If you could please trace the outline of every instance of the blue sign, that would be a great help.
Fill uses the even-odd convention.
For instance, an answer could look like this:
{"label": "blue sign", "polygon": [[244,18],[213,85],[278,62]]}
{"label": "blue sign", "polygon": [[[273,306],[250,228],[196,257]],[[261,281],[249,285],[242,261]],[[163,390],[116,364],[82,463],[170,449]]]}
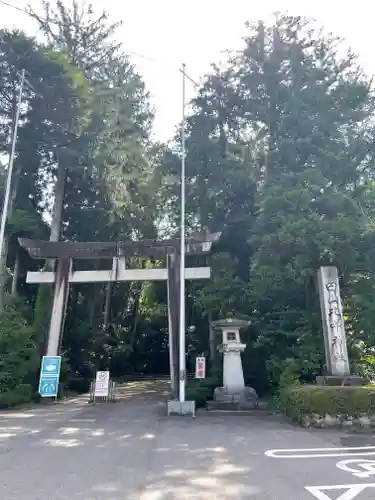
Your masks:
{"label": "blue sign", "polygon": [[41,371],[41,375],[58,376],[59,376],[60,372],[61,362],[61,356],[43,356],[42,360]]}
{"label": "blue sign", "polygon": [[58,393],[60,371],[61,367],[61,356],[44,356],[42,361],[39,384],[39,394],[43,397],[56,397]]}
{"label": "blue sign", "polygon": [[50,396],[54,397],[57,395],[58,389],[58,381],[54,379],[42,379],[40,382],[40,386],[39,391],[42,397]]}

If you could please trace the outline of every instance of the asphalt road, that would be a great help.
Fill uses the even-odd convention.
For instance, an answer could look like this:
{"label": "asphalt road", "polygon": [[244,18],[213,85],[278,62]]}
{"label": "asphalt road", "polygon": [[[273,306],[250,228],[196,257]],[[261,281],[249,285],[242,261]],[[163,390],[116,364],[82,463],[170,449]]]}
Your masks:
{"label": "asphalt road", "polygon": [[165,383],[139,382],[128,385],[122,392],[121,400],[115,404],[89,406],[83,398],[56,405],[21,411],[0,413],[0,492],[5,500],[250,500],[375,500],[375,440],[365,436],[350,436],[339,432],[311,431],[296,428],[274,416],[230,416],[221,414],[199,413],[196,419],[189,417],[166,417],[163,410]]}

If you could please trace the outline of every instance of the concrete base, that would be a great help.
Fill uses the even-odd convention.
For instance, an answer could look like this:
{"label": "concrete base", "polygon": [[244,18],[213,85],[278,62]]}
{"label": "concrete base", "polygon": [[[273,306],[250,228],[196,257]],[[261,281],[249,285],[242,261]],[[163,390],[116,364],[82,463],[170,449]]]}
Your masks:
{"label": "concrete base", "polygon": [[191,414],[194,418],[195,416],[195,401],[189,401],[181,402],[177,400],[169,400],[167,403],[167,415],[187,415]]}
{"label": "concrete base", "polygon": [[255,389],[248,387],[244,387],[239,389],[233,390],[227,387],[217,387],[214,392],[214,401],[207,402],[207,410],[234,411],[241,411],[254,409],[258,407],[259,399]]}
{"label": "concrete base", "polygon": [[258,409],[256,403],[252,402],[243,401],[237,402],[229,402],[211,401],[206,402],[206,409],[209,411],[220,411],[241,412]]}
{"label": "concrete base", "polygon": [[324,376],[317,376],[316,381],[317,385],[336,386],[362,386],[368,384],[364,378],[357,376],[348,376],[344,377],[342,376],[326,375]]}

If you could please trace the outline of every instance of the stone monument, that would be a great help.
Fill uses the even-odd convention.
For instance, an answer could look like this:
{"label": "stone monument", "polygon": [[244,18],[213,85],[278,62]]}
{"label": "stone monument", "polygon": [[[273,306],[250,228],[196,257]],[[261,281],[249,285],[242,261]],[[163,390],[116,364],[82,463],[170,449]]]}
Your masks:
{"label": "stone monument", "polygon": [[249,322],[232,318],[212,322],[214,329],[221,331],[222,339],[222,343],[219,347],[219,351],[223,353],[223,386],[215,388],[214,395],[214,400],[207,404],[208,409],[235,410],[244,410],[253,409],[258,406],[258,397],[256,392],[253,388],[245,386],[242,365],[241,354],[246,347],[246,344],[242,343],[240,337],[240,328],[249,326]]}
{"label": "stone monument", "polygon": [[351,376],[350,369],[345,330],[337,268],[332,265],[327,267],[320,267],[318,271],[318,285],[324,340],[326,364],[328,374],[317,378],[317,384],[338,385],[361,385],[365,382],[361,377]]}

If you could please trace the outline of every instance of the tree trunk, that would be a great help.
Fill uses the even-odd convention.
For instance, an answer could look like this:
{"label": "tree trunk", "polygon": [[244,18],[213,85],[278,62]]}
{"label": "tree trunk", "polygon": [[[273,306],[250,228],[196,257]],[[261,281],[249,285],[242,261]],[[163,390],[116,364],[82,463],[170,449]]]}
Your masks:
{"label": "tree trunk", "polygon": [[6,265],[8,250],[8,236],[4,235],[3,245],[0,251],[0,312],[2,312],[4,305],[4,299],[5,289],[7,278],[7,274]]}
{"label": "tree trunk", "polygon": [[[5,289],[7,278],[7,270],[6,266],[8,254],[9,236],[5,234],[4,239],[3,247],[0,252],[0,311],[4,310],[3,309],[4,303],[4,297]],[[11,186],[11,190],[7,214],[7,222],[11,219],[13,212],[14,205],[16,200],[17,194],[21,173],[21,169],[17,168],[14,173]],[[17,281],[14,283],[14,279],[18,280],[19,272],[19,256],[17,251],[17,254],[15,263],[15,274],[16,278],[13,276],[11,292],[12,297],[15,297],[17,293]],[[16,269],[16,264],[18,264],[18,268]],[[16,291],[14,293],[14,287]],[[6,208],[4,206],[3,210]]]}
{"label": "tree trunk", "polygon": [[[90,328],[94,328],[94,326],[97,326],[98,321],[95,321],[95,314],[98,309],[101,310],[103,301],[101,293],[102,289],[102,285],[94,282],[90,288],[93,292],[93,296],[89,293],[89,298],[90,302],[89,307],[88,320]],[[100,266],[100,261],[95,259],[94,266],[94,270],[99,270]]]}
{"label": "tree trunk", "polygon": [[14,300],[17,296],[17,292],[18,282],[20,271],[20,257],[19,252],[17,249],[15,259],[13,275],[11,291],[11,295]]}
{"label": "tree trunk", "polygon": [[[64,197],[65,180],[66,174],[66,169],[63,162],[59,162],[57,169],[57,177],[55,187],[55,195],[52,218],[50,236],[50,242],[58,242],[60,238],[62,222],[63,207]],[[54,259],[51,259],[46,262],[46,270],[53,271],[54,265]]]}
{"label": "tree trunk", "polygon": [[[5,233],[4,235],[4,239],[2,248],[0,248],[0,312],[2,312],[4,305],[4,298],[7,276],[6,264],[7,260],[9,239]],[[13,203],[14,198],[15,200],[16,192],[14,195],[14,190],[17,190],[18,184],[13,182],[11,185],[11,191],[7,208],[3,202],[3,211],[6,211],[7,215],[7,220],[8,222],[12,215]],[[17,108],[17,96],[15,88],[13,93],[12,108],[12,137],[11,144],[12,142],[15,131]]]}
{"label": "tree trunk", "polygon": [[212,324],[212,313],[210,310],[208,313],[209,333],[209,343],[210,361],[211,368],[212,370],[215,366],[216,358],[216,352],[215,333]]}
{"label": "tree trunk", "polygon": [[110,317],[111,302],[112,292],[112,287],[113,283],[112,282],[108,282],[106,290],[106,294],[104,312],[103,326],[105,330],[108,329]]}
{"label": "tree trunk", "polygon": [[93,328],[94,324],[95,311],[96,307],[96,302],[95,297],[98,295],[96,294],[94,298],[90,301],[89,308],[88,321],[90,329],[91,328]]}
{"label": "tree trunk", "polygon": [[76,286],[74,287],[72,287],[70,293],[70,302],[71,306],[69,312],[69,318],[74,318],[75,316],[78,305],[79,293],[78,287]]}
{"label": "tree trunk", "polygon": [[[133,349],[134,342],[138,324],[139,322],[139,309],[140,301],[142,293],[143,286],[143,282],[139,282],[136,289],[133,306],[132,310],[133,318],[133,323],[131,335],[130,340],[130,347]],[[141,268],[144,268],[143,264]]]}
{"label": "tree trunk", "polygon": [[50,241],[59,241],[60,237],[62,220],[63,205],[64,197],[64,192],[66,172],[66,168],[62,162],[59,162],[57,170],[57,176],[55,188],[55,197],[54,204],[52,221],[51,226]]}
{"label": "tree trunk", "polygon": [[[1,274],[0,283],[4,284],[0,286],[0,312],[3,308],[3,303],[5,287],[7,275],[6,265],[8,253],[9,238],[6,234],[4,237],[4,243],[0,260],[0,276]],[[11,186],[11,191],[9,201],[7,216],[7,220],[11,219],[17,195],[21,175],[22,169],[19,167],[15,168]],[[19,253],[17,250],[12,282],[11,295],[14,299],[17,295],[17,283],[19,276],[19,272],[20,260]]]}

